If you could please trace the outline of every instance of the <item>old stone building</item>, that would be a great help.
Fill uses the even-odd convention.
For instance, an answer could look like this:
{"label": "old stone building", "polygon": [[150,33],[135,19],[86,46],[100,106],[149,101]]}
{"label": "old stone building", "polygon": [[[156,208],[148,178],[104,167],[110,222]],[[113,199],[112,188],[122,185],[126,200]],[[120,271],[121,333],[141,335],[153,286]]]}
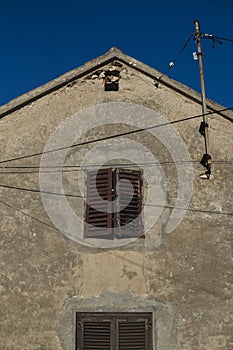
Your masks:
{"label": "old stone building", "polygon": [[0,107],[1,123],[1,157],[0,206],[1,210],[0,261],[1,270],[0,289],[0,350],[146,349],[163,350],[229,350],[233,348],[232,309],[232,187],[233,113],[212,101],[208,101],[209,153],[212,157],[211,180],[199,177],[206,169],[199,163],[205,153],[204,138],[198,130],[202,120],[200,94],[164,75],[160,80],[162,74],[113,47],[104,55]]}

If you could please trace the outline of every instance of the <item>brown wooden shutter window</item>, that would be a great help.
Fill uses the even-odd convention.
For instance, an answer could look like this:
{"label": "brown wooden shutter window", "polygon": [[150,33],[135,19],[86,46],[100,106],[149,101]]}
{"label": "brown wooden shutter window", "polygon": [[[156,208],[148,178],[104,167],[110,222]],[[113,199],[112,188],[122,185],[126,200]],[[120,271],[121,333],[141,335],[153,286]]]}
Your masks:
{"label": "brown wooden shutter window", "polygon": [[98,171],[90,171],[87,173],[86,188],[86,206],[85,215],[84,238],[103,238],[107,239],[135,237],[143,237],[142,206],[142,170],[114,169],[108,168],[110,169],[101,169]]}
{"label": "brown wooden shutter window", "polygon": [[97,172],[95,171],[91,171],[87,173],[86,189],[87,189],[86,194],[87,199],[86,206],[85,227],[84,232],[85,238],[113,238],[112,227],[112,178],[113,174],[112,169],[101,169]]}
{"label": "brown wooden shutter window", "polygon": [[[143,233],[142,212],[142,171],[138,171],[125,169],[116,169],[115,173],[116,183],[119,183],[118,190],[117,207],[118,205],[117,215],[118,227],[120,227],[120,232],[117,238],[136,237],[141,237]],[[119,180],[128,180],[124,183]],[[130,181],[131,186],[126,185]]]}
{"label": "brown wooden shutter window", "polygon": [[152,350],[152,313],[119,313],[115,314],[99,313],[92,314],[88,313],[76,313],[76,350],[122,350]]}

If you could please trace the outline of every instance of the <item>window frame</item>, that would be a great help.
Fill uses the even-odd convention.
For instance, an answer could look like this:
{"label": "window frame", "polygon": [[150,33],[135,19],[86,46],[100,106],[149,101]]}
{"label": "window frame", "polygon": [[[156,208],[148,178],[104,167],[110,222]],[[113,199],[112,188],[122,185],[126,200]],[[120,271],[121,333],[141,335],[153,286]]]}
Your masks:
{"label": "window frame", "polygon": [[[90,329],[93,329],[95,323],[101,323],[103,324],[109,322],[109,338],[108,342],[109,346],[109,350],[120,350],[125,348],[120,346],[120,336],[127,343],[127,349],[130,349],[128,342],[129,342],[129,338],[133,338],[132,342],[135,342],[135,339],[142,342],[144,337],[143,349],[139,350],[152,350],[153,346],[153,331],[152,327],[153,323],[153,317],[152,312],[134,312],[128,313],[122,312],[112,313],[98,312],[94,313],[88,312],[76,312],[75,323],[75,350],[86,350],[85,346],[89,344],[85,344],[85,323],[89,322]],[[127,327],[133,329],[135,324],[135,331],[127,334],[128,330],[120,332],[120,325],[124,325],[123,324]],[[142,325],[144,321],[144,333],[142,336]],[[96,328],[92,334],[96,334],[99,328]],[[89,332],[87,342],[90,341],[90,334]],[[139,326],[140,332],[137,331]],[[105,345],[104,349],[106,349],[106,345]],[[93,324],[90,326],[91,322]],[[101,347],[97,349],[101,349]]]}
{"label": "window frame", "polygon": [[[85,206],[84,233],[84,238],[122,239],[127,238],[135,238],[144,237],[144,230],[142,214],[143,184],[143,170],[128,169],[117,167],[119,168],[102,168],[97,171],[93,170],[87,171],[86,178],[86,191],[85,195],[86,199]],[[131,181],[134,193],[127,191],[127,187],[124,186],[120,180],[125,180]],[[106,205],[99,200],[99,195],[106,201]],[[128,197],[129,201],[125,207],[123,203]],[[104,206],[105,213],[100,211]],[[118,184],[120,184],[118,190],[117,189]]]}

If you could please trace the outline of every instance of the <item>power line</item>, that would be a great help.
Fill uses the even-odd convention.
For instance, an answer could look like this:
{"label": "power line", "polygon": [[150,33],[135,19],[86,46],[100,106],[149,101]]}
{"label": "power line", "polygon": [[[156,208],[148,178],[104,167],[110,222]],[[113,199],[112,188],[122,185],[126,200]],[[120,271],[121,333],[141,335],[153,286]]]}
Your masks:
{"label": "power line", "polygon": [[[1,164],[18,160],[26,159],[30,158],[44,154],[56,152],[67,149],[72,148],[78,147],[102,141],[116,138],[145,131],[165,126],[172,124],[176,124],[182,122],[198,118],[203,117],[203,114],[193,116],[163,123],[148,127],[136,129],[131,131],[120,133],[113,135],[106,136],[101,138],[83,142],[71,145],[58,148],[49,150],[26,155],[13,158],[0,161],[0,165]],[[233,107],[229,107],[216,111],[214,111],[206,113],[206,115],[211,115],[217,113],[219,113],[233,109]],[[228,119],[233,123],[233,119],[229,117]]]}
{"label": "power line", "polygon": [[[65,170],[61,168],[57,170],[40,170],[40,167],[36,167],[39,169],[36,171],[0,171],[0,175],[4,175],[9,174],[13,175],[16,174],[30,174],[47,173],[60,173],[62,170],[62,173],[68,173],[72,172],[87,171],[84,169],[73,169]],[[7,167],[3,169],[8,169],[8,167]]]}
{"label": "power line", "polygon": [[221,40],[226,41],[233,42],[233,39],[221,37],[210,34],[201,33],[202,38],[211,39],[213,40],[213,44],[215,40],[216,41],[220,44],[222,44],[222,42],[217,40]]}
{"label": "power line", "polygon": [[187,208],[177,207],[168,205],[164,205],[150,204],[146,204],[145,202],[144,206],[157,207],[163,208],[166,209],[173,209],[177,210],[188,211],[202,213],[211,214],[222,215],[229,216],[233,216],[233,213],[229,212],[213,211],[201,209],[193,208]]}
{"label": "power line", "polygon": [[[186,208],[178,207],[167,205],[160,205],[151,203],[147,204],[148,203],[143,203],[144,206],[157,207],[163,208],[166,209],[171,209],[187,211],[202,213],[211,214],[231,216],[233,216],[233,213],[227,212],[220,212],[201,209],[195,208]],[[12,186],[2,185],[0,183],[0,187],[14,189],[24,191],[34,192],[38,193],[42,193],[50,195],[63,196],[73,197],[85,199],[87,198],[80,196],[76,195],[72,195],[68,194],[58,193],[43,191],[36,190],[24,188],[16,187]],[[4,202],[2,201],[0,200],[0,202]]]}
{"label": "power line", "polygon": [[41,193],[50,195],[61,196],[71,197],[80,198],[84,198],[84,197],[77,195],[68,194],[62,193],[58,193],[54,192],[46,191],[35,189],[24,188],[12,186],[8,185],[0,184],[0,187],[4,188],[13,189],[24,191],[38,193],[42,194]]}
{"label": "power line", "polygon": [[23,214],[40,223],[56,230],[59,231],[55,226],[45,222],[40,219],[37,218],[33,216],[22,210],[15,207],[10,204],[5,202],[5,201],[0,200],[0,204],[1,203],[10,208]]}
{"label": "power line", "polygon": [[[200,164],[200,160],[191,160],[189,161],[181,161],[177,162],[173,161],[162,162],[140,163],[135,164],[133,163],[115,163],[109,164],[102,166],[99,164],[91,164],[84,166],[73,166],[69,165],[59,166],[42,166],[44,167],[36,166],[28,167],[20,166],[10,167],[12,166],[1,168],[5,170],[8,169],[37,169],[37,171],[0,171],[0,175],[9,175],[20,174],[24,175],[27,174],[50,173],[58,173],[63,172],[61,173],[80,172],[85,172],[89,169],[94,170],[95,166],[98,170],[100,166],[101,168],[122,167],[126,168],[127,167],[137,166],[142,167],[166,166],[185,166],[188,164]],[[213,161],[212,164],[219,165],[233,165],[233,160],[223,160],[221,161]],[[50,170],[43,170],[48,169]]]}
{"label": "power line", "polygon": [[174,67],[175,63],[180,55],[181,55],[189,43],[191,39],[193,36],[193,34],[191,34],[185,42],[181,49],[180,50],[175,58],[171,61],[167,70],[159,77],[157,82],[159,83],[159,82],[162,78],[163,76],[167,74],[170,69]]}
{"label": "power line", "polygon": [[214,36],[214,38],[225,41],[233,42],[233,39],[227,38],[222,37]]}

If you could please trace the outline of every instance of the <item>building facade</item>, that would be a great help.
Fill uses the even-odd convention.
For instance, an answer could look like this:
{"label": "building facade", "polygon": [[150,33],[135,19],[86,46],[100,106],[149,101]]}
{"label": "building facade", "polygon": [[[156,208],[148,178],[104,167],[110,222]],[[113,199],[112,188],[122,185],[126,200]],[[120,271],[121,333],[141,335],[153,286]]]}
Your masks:
{"label": "building facade", "polygon": [[212,159],[211,179],[204,179],[199,176],[207,170],[199,163],[205,153],[204,138],[198,130],[202,121],[200,94],[164,75],[160,80],[161,73],[114,48],[104,55],[16,99],[1,107],[1,174],[0,188],[1,223],[0,348],[6,350],[69,350],[82,349],[229,350],[233,347],[232,332],[232,187],[233,113],[212,101],[207,100],[209,131],[209,153]]}

